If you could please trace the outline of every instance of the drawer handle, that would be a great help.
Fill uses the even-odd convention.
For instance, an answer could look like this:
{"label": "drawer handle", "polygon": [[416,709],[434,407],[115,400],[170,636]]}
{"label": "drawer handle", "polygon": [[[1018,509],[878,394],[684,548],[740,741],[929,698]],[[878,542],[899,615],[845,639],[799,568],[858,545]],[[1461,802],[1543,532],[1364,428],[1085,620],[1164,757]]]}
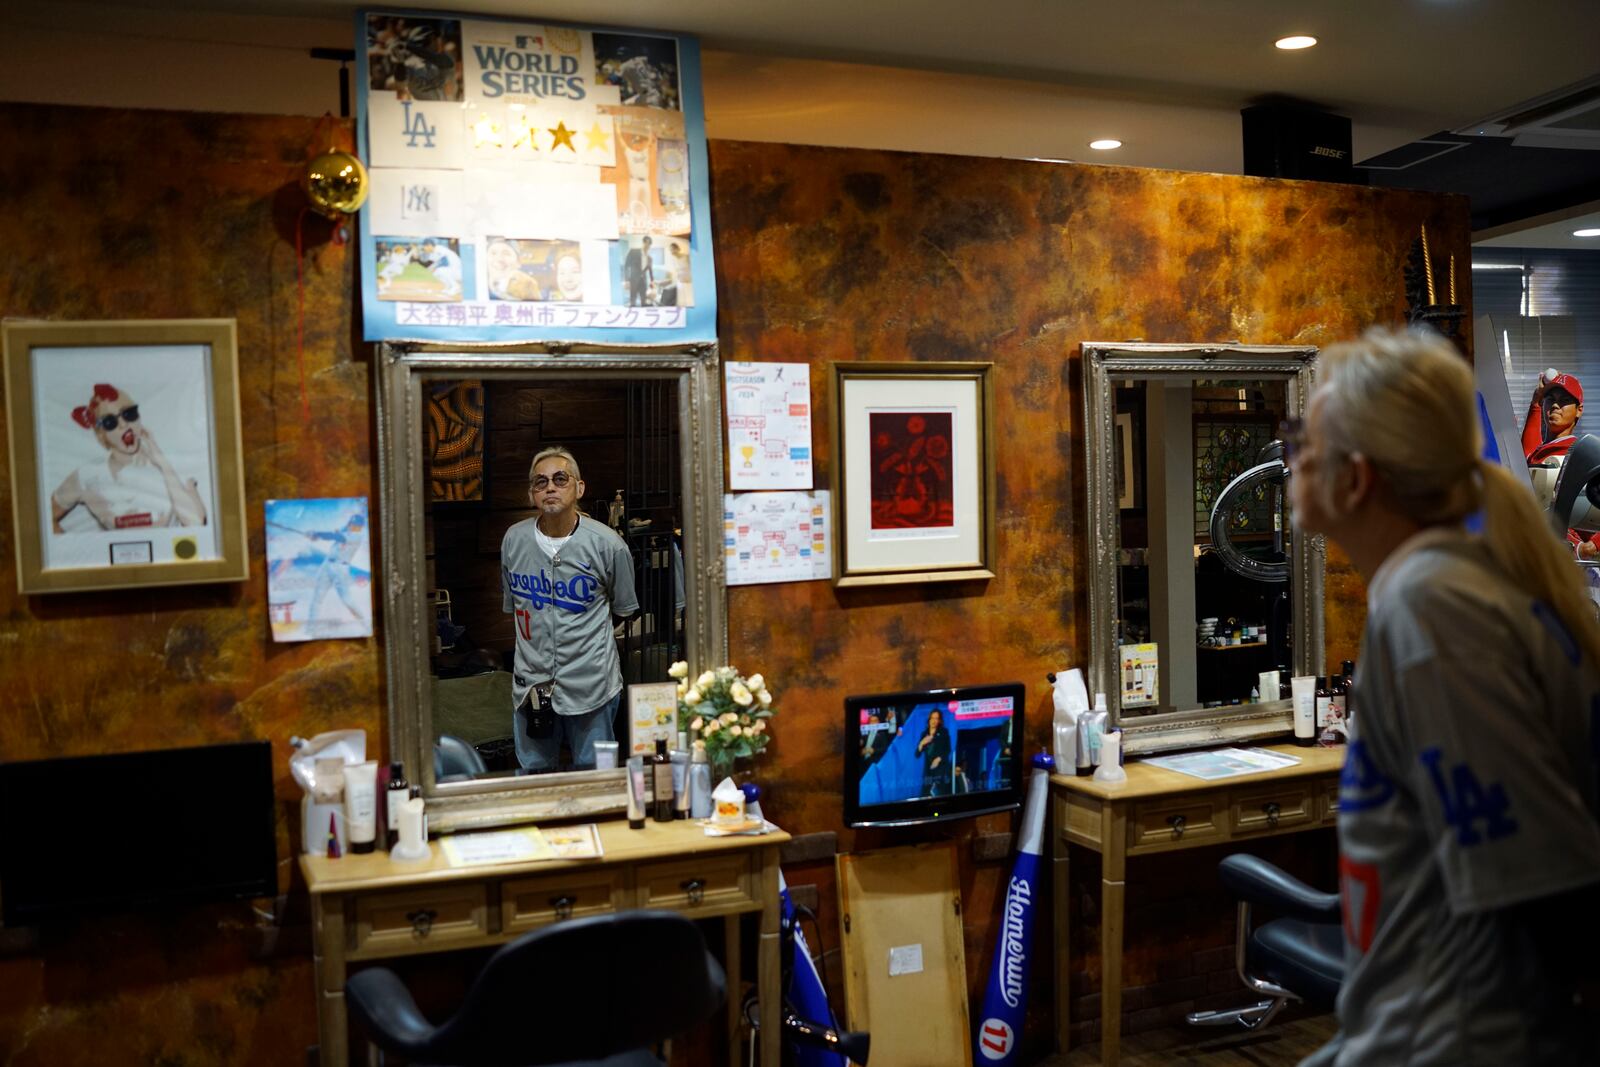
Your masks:
{"label": "drawer handle", "polygon": [[1280,805],[1276,802],[1268,802],[1264,804],[1262,809],[1266,816],[1269,827],[1274,829],[1278,826],[1280,810]]}
{"label": "drawer handle", "polygon": [[433,923],[437,917],[437,911],[433,909],[424,909],[406,913],[406,919],[412,923],[414,937],[425,938],[429,936]]}
{"label": "drawer handle", "polygon": [[564,920],[571,917],[574,906],[577,902],[577,898],[569,895],[563,895],[549,899],[549,904],[553,907],[557,920]]}
{"label": "drawer handle", "polygon": [[1168,817],[1167,821],[1172,831],[1172,836],[1174,840],[1181,839],[1186,829],[1186,816],[1179,814]]}
{"label": "drawer handle", "polygon": [[698,906],[703,902],[705,883],[703,879],[691,879],[680,884],[680,888],[687,894],[688,903],[692,906]]}

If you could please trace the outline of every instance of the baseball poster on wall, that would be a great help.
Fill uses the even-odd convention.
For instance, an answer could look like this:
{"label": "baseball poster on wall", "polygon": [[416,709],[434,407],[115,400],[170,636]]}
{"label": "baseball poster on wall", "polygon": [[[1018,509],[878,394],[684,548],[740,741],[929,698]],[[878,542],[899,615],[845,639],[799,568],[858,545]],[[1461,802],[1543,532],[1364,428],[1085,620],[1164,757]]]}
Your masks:
{"label": "baseball poster on wall", "polygon": [[715,315],[706,150],[697,41],[688,37],[438,13],[362,11],[357,15],[363,70],[358,80],[359,143],[370,172],[370,196],[361,210],[361,266],[366,340],[671,343],[715,339]]}

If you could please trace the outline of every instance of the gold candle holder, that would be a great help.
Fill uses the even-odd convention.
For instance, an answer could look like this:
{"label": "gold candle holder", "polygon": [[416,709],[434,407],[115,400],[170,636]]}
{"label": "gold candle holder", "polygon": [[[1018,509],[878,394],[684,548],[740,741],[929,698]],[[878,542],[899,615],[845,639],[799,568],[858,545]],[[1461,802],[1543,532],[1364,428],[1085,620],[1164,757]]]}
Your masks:
{"label": "gold candle holder", "polygon": [[1456,288],[1456,281],[1455,258],[1452,253],[1449,259],[1448,288],[1448,301],[1451,306],[1457,305]]}
{"label": "gold candle holder", "polygon": [[1423,255],[1428,305],[1437,305],[1435,281],[1432,268],[1426,228],[1424,223],[1421,228],[1422,255]]}

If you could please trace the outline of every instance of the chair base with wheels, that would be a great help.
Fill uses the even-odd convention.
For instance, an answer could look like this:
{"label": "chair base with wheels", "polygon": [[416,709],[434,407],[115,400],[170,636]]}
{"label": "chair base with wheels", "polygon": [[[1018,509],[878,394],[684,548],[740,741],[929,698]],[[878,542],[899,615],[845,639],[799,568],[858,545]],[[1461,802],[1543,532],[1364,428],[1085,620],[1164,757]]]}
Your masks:
{"label": "chair base with wheels", "polygon": [[[1254,1030],[1268,1024],[1291,999],[1325,1011],[1332,1011],[1344,973],[1344,947],[1339,894],[1318,892],[1259,857],[1237,854],[1226,857],[1219,865],[1219,879],[1238,899],[1235,964],[1245,987],[1267,999],[1241,1008],[1190,1013],[1188,1023],[1207,1026],[1237,1024]],[[1251,929],[1252,905],[1269,907],[1283,916]]]}

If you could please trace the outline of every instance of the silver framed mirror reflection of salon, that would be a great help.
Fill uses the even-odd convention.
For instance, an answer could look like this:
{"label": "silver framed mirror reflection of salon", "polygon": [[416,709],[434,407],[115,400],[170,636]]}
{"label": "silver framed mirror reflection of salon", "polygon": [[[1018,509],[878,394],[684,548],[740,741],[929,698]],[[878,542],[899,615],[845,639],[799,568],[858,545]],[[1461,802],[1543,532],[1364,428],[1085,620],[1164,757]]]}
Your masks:
{"label": "silver framed mirror reflection of salon", "polygon": [[[391,757],[402,761],[429,801],[430,827],[446,831],[557,817],[615,814],[626,807],[622,772],[575,767],[584,739],[557,735],[553,765],[535,759],[517,725],[527,723],[552,645],[518,644],[518,613],[504,607],[501,549],[507,530],[521,523],[524,547],[548,566],[564,555],[576,567],[580,543],[606,549],[634,588],[619,614],[588,627],[581,645],[606,661],[594,669],[628,684],[665,681],[673,659],[709,662],[725,659],[726,633],[719,493],[721,478],[720,398],[715,345],[613,348],[383,344],[377,381]],[[533,492],[531,460],[550,445],[565,446],[578,470],[567,486],[554,486],[548,474],[569,467],[565,459],[541,464],[547,489]],[[627,753],[627,700],[623,699],[607,725]],[[572,682],[554,705],[578,692],[575,675],[561,670]],[[564,542],[580,512],[585,533]],[[528,698],[520,719],[513,699],[520,692]]]}
{"label": "silver framed mirror reflection of salon", "polygon": [[[1288,522],[1281,473],[1271,479],[1271,445],[1279,420],[1299,417],[1314,381],[1316,349],[1305,345],[1088,343],[1083,344],[1086,484],[1091,546],[1090,607],[1090,684],[1107,695],[1113,723],[1122,725],[1126,750],[1136,753],[1269,736],[1290,731],[1288,705],[1258,689],[1262,672],[1281,668],[1291,674],[1320,673],[1323,638],[1323,547],[1319,538],[1294,537]],[[1230,535],[1220,541],[1213,536],[1213,519]]]}

